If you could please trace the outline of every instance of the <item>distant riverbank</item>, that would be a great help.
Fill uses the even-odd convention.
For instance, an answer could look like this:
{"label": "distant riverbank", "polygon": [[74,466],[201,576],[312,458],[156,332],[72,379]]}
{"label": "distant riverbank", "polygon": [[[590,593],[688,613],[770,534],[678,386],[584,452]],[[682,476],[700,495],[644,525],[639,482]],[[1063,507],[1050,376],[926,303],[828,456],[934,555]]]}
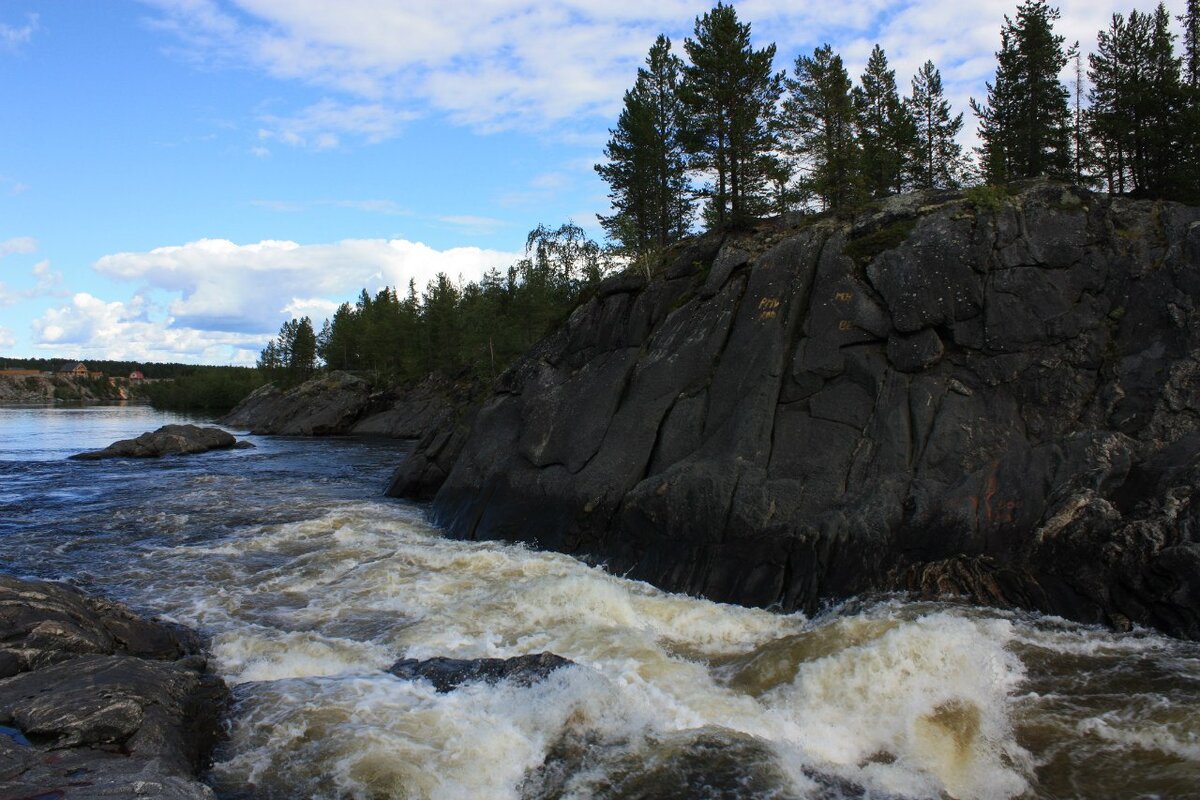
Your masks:
{"label": "distant riverbank", "polygon": [[80,377],[64,375],[0,375],[0,405],[42,404],[60,402],[104,402],[124,400],[143,401],[147,400],[139,385],[124,378],[92,377]]}

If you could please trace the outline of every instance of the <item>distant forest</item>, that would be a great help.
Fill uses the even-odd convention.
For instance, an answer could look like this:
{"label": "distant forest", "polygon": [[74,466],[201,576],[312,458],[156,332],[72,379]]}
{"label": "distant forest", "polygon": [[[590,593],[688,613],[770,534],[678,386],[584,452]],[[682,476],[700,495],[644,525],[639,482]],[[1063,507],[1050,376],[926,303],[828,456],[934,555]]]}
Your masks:
{"label": "distant forest", "polygon": [[[775,71],[776,45],[754,49],[749,27],[723,2],[695,20],[694,35],[682,43],[686,60],[675,54],[667,36],[659,36],[637,74],[596,170],[609,186],[613,212],[600,218],[610,244],[603,249],[574,224],[531,231],[524,258],[504,271],[493,269],[479,281],[460,284],[441,273],[420,292],[412,281],[403,293],[389,287],[342,305],[318,332],[309,318],[289,321],[261,354],[258,365],[271,379],[287,384],[303,380],[319,368],[361,370],[403,382],[436,371],[448,376],[480,379],[494,376],[568,314],[607,271],[617,266],[649,272],[665,248],[703,227],[708,230],[746,227],[760,217],[788,212],[840,213],[893,194],[912,190],[996,185],[1043,175],[1118,194],[1200,202],[1200,0],[1188,0],[1185,14],[1174,21],[1162,3],[1153,11],[1114,15],[1090,54],[1053,31],[1060,12],[1042,0],[1027,0],[1002,21],[996,71],[984,98],[970,100],[980,145],[967,153],[958,140],[965,122],[944,97],[941,75],[933,61],[921,66],[903,97],[883,49],[876,45],[856,85],[829,43],[796,57],[790,72]],[[1059,80],[1064,70],[1075,77],[1068,85]]]}

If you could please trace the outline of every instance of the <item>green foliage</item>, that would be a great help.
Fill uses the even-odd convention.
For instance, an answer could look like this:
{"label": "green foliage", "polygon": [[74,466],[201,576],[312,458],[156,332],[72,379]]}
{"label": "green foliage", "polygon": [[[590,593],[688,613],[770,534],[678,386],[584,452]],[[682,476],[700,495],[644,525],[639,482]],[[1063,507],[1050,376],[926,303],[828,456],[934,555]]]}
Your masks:
{"label": "green foliage", "polygon": [[888,69],[888,61],[881,47],[876,43],[859,84],[852,92],[859,156],[857,168],[864,191],[868,197],[878,198],[903,191],[906,184],[906,163],[916,144],[916,123],[909,109],[899,97],[893,70]]}
{"label": "green foliage", "polygon": [[670,52],[671,41],[661,34],[648,54],[645,68],[639,68],[634,87],[625,94],[624,107],[605,149],[606,163],[594,167],[609,186],[614,214],[599,218],[610,239],[617,243],[619,253],[635,258],[687,236],[695,206],[687,191],[687,166],[681,135],[685,116],[678,90],[683,61]]}
{"label": "green foliage", "polygon": [[768,187],[773,173],[779,169],[773,121],[777,102],[782,92],[783,73],[773,73],[774,44],[756,51],[750,44],[750,25],[739,22],[733,6],[721,3],[695,21],[694,38],[685,40],[684,47],[691,63],[684,67],[679,96],[688,112],[683,140],[696,171],[715,173],[716,180],[701,191],[709,199],[705,214],[709,227],[742,226],[772,206]]}
{"label": "green foliage", "polygon": [[496,269],[489,270],[480,281],[459,285],[444,274],[438,274],[419,297],[411,281],[406,299],[401,300],[393,289],[383,288],[372,298],[364,289],[355,305],[343,304],[323,328],[316,348],[328,368],[372,372],[400,382],[416,380],[434,372],[450,377],[493,378],[555,326],[600,282],[609,267],[599,246],[578,226],[569,222],[556,228],[540,225],[527,236],[525,256],[502,273]]}
{"label": "green foliage", "polygon": [[1191,194],[1193,172],[1188,169],[1191,150],[1187,145],[1194,137],[1186,84],[1181,81],[1181,60],[1175,57],[1169,15],[1161,3],[1153,15],[1132,11],[1127,18],[1115,13],[1108,30],[1099,32],[1097,51],[1089,56],[1088,75],[1093,84],[1089,117],[1097,170],[1110,191],[1157,197],[1172,197]]}
{"label": "green foliage", "polygon": [[912,79],[912,95],[904,101],[915,126],[907,167],[913,186],[924,189],[959,187],[964,171],[964,161],[961,145],[956,141],[963,124],[962,113],[951,117],[951,107],[944,97],[941,75],[931,60],[927,61]]}
{"label": "green foliage", "polygon": [[801,182],[803,188],[818,197],[824,210],[836,210],[860,198],[860,148],[854,132],[855,118],[851,81],[840,57],[826,44],[815,49],[811,57],[801,56],[796,59],[792,77],[787,81],[788,97],[784,102],[781,123],[788,149],[805,175]]}
{"label": "green foliage", "polygon": [[897,221],[870,233],[865,234],[849,240],[843,249],[843,254],[849,257],[859,264],[864,265],[868,263],[881,253],[898,247],[908,238],[916,224],[915,220],[910,219]]}
{"label": "green foliage", "polygon": [[964,194],[967,200],[978,210],[996,212],[1003,208],[1008,202],[1011,196],[1009,189],[1002,185],[979,185],[967,189]]}
{"label": "green foliage", "polygon": [[285,386],[297,385],[311,377],[315,370],[318,352],[318,342],[310,318],[306,316],[300,319],[293,319],[283,323],[277,338],[270,341],[261,353],[256,366],[272,380]]}
{"label": "green foliage", "polygon": [[190,371],[171,380],[141,384],[140,390],[149,400],[152,406],[160,409],[205,411],[213,413],[220,413],[231,409],[247,395],[265,382],[265,375],[257,369],[238,367],[192,367]]}
{"label": "green foliage", "polygon": [[1041,176],[1070,177],[1070,114],[1068,104],[1069,93],[1058,77],[1075,51],[1064,48],[1064,37],[1053,33],[1053,23],[1061,17],[1058,9],[1051,8],[1042,0],[1026,0],[1018,7],[1015,21],[1006,15],[1001,33],[1001,49],[996,53],[998,64],[994,83],[987,83],[988,95],[985,106],[972,99],[971,108],[979,119],[980,157],[983,176],[988,183],[1001,183],[1016,179]]}

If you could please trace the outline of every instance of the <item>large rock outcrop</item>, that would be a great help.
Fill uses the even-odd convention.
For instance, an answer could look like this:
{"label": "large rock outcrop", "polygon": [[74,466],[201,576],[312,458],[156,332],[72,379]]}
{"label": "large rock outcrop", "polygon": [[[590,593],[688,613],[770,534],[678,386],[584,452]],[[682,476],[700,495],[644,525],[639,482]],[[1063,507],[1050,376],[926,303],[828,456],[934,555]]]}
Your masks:
{"label": "large rock outcrop", "polygon": [[65,585],[0,577],[0,797],[51,797],[68,799],[153,797],[165,800],[199,800],[213,797],[211,790],[196,779],[221,734],[221,717],[230,697],[223,681],[207,672],[198,638],[187,629],[143,619],[119,604],[83,595]]}
{"label": "large rock outcrop", "polygon": [[1096,195],[1061,185],[1036,182],[1008,196],[931,194],[897,197],[851,219],[787,219],[742,234],[699,238],[674,249],[653,281],[632,274],[612,278],[558,330],[502,377],[448,464],[432,473],[429,464],[455,435],[429,436],[388,489],[391,495],[433,495],[432,515],[456,537],[515,539],[600,560],[614,571],[723,601],[812,610],[825,601],[870,591],[903,589],[927,596],[960,595],[979,602],[1026,607],[1111,625],[1146,624],[1186,637],[1200,632],[1200,209]]}
{"label": "large rock outcrop", "polygon": [[221,420],[222,424],[260,434],[307,436],[346,435],[380,436],[403,439],[419,439],[429,431],[441,429],[459,412],[470,387],[461,387],[444,380],[430,378],[414,386],[377,389],[365,378],[347,372],[334,371],[285,390],[269,383],[250,394]]}

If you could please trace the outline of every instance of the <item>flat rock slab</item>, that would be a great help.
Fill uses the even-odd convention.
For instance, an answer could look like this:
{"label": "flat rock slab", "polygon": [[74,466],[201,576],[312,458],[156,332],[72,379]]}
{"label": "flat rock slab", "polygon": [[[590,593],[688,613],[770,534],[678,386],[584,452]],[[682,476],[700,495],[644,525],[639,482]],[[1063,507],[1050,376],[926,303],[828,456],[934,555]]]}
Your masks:
{"label": "flat rock slab", "polygon": [[390,673],[404,679],[411,680],[421,679],[428,680],[440,694],[452,691],[464,683],[481,681],[491,683],[507,680],[527,686],[543,679],[552,672],[560,668],[573,665],[570,660],[548,652],[508,658],[457,659],[438,657],[425,660],[409,659],[400,659],[388,669]]}
{"label": "flat rock slab", "polygon": [[101,450],[78,453],[69,457],[78,460],[95,460],[109,458],[151,458],[171,454],[195,454],[217,449],[248,448],[254,447],[252,443],[237,440],[233,435],[219,428],[188,425],[170,424],[132,439],[118,441]]}
{"label": "flat rock slab", "polygon": [[179,626],[142,618],[120,604],[84,595],[69,586],[0,576],[0,798],[54,797],[81,800],[88,798],[212,798],[212,791],[196,779],[221,734],[221,720],[230,693],[222,681],[208,672],[197,635]]}

